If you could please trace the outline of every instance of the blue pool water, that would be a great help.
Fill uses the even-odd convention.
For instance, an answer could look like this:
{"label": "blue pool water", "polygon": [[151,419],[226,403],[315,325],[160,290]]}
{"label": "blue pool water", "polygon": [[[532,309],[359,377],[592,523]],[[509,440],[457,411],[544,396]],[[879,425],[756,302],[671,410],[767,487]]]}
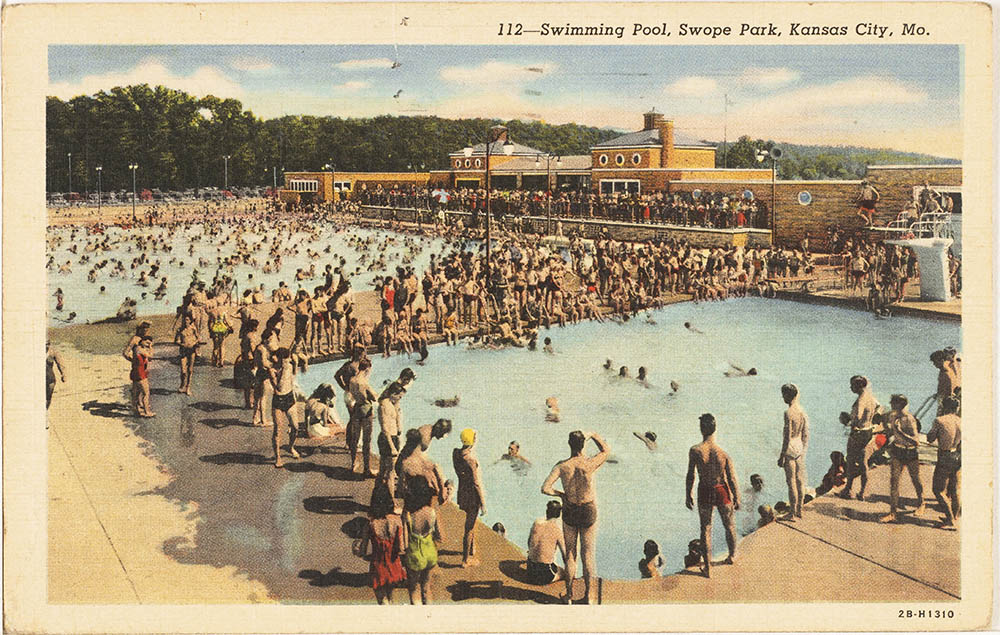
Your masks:
{"label": "blue pool water", "polygon": [[[684,481],[689,447],[701,441],[697,416],[710,411],[719,421],[718,442],[732,455],[741,489],[749,488],[749,474],[761,473],[766,485],[758,505],[788,499],[782,470],[775,465],[781,442],[783,405],[779,387],[786,382],[797,383],[812,428],[807,463],[809,484],[815,488],[828,466],[829,451],[845,449],[845,433],[836,416],[854,402],[847,383],[852,374],[868,375],[880,402],[887,405],[890,393],[905,393],[916,406],[936,388],[936,372],[927,359],[932,350],[961,343],[960,325],[905,317],[880,320],[862,312],[779,301],[741,299],[718,303],[673,305],[652,314],[658,324],[650,326],[641,318],[625,325],[589,323],[547,331],[558,353],[554,356],[520,349],[489,351],[435,346],[423,368],[402,357],[374,360],[373,386],[378,387],[411,364],[418,378],[402,402],[406,427],[452,418],[455,428],[450,436],[433,444],[429,453],[454,480],[450,451],[459,444],[458,432],[467,426],[479,430],[477,449],[486,489],[487,525],[502,521],[510,539],[524,548],[532,520],[542,515],[548,499],[538,490],[556,461],[568,457],[567,434],[574,429],[593,430],[605,437],[617,462],[605,465],[597,475],[599,518],[597,557],[599,575],[615,578],[636,578],[644,540],[656,539],[670,571],[680,569],[687,542],[698,536],[698,515],[684,506]],[[651,390],[617,378],[600,367],[607,357],[634,372],[640,365],[649,368]],[[307,393],[321,382],[330,382],[338,364],[315,365],[298,380]],[[532,466],[516,471],[506,462],[494,463],[515,439]],[[546,424],[544,400],[551,395],[560,399],[562,422]],[[657,433],[660,451],[651,454],[631,433],[650,430]],[[729,363],[760,370],[757,377],[725,378]],[[461,406],[443,410],[432,405],[434,399],[460,395]],[[725,550],[724,534],[717,519],[712,543],[717,553]],[[684,329],[687,320],[706,333],[702,336]],[[669,395],[671,379],[682,386],[675,396]],[[346,412],[338,394],[339,412],[346,422]]]}

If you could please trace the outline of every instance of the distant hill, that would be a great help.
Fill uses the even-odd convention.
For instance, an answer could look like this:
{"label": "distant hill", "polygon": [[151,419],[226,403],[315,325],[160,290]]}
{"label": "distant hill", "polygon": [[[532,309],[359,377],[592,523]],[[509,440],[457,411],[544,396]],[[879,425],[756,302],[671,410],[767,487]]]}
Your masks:
{"label": "distant hill", "polygon": [[729,144],[726,153],[722,142],[712,142],[717,144],[716,167],[770,167],[770,160],[761,163],[756,160],[757,149],[769,150],[776,145],[782,150],[782,156],[777,165],[779,179],[858,179],[863,177],[868,165],[960,164],[959,160],[918,153],[906,152],[883,148],[869,148],[854,146],[808,145],[749,139],[747,135]]}

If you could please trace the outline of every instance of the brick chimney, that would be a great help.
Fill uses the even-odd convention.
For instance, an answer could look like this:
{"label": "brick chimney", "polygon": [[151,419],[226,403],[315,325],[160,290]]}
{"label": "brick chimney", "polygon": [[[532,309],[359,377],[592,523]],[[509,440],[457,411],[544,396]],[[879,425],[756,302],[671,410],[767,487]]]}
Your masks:
{"label": "brick chimney", "polygon": [[658,123],[662,147],[661,154],[661,167],[670,167],[673,159],[674,151],[674,123],[672,119],[663,119],[661,115]]}
{"label": "brick chimney", "polygon": [[655,112],[655,110],[651,110],[650,112],[644,113],[644,125],[643,130],[654,130],[659,128],[664,118],[663,114]]}

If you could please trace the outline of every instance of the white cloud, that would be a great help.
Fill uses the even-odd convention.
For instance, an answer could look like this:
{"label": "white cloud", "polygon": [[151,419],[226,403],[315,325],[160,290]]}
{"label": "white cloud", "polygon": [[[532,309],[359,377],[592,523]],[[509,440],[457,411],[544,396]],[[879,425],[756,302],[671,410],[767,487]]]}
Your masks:
{"label": "white cloud", "polygon": [[747,84],[769,88],[783,86],[797,81],[800,77],[800,73],[796,71],[786,68],[766,68],[750,67],[745,70],[740,78]]}
{"label": "white cloud", "polygon": [[358,59],[341,62],[335,65],[342,70],[359,70],[383,68],[392,68],[394,62],[387,58],[370,58],[366,59]]}
{"label": "white cloud", "polygon": [[453,66],[441,68],[440,75],[442,80],[467,86],[503,85],[509,86],[520,85],[540,79],[553,72],[558,68],[556,64],[547,62],[540,63],[520,64],[493,61],[489,61],[477,66]]}
{"label": "white cloud", "polygon": [[229,59],[229,65],[232,69],[248,72],[258,73],[265,72],[272,70],[275,66],[270,61],[262,58],[245,56],[241,56]]}
{"label": "white cloud", "polygon": [[88,75],[75,82],[63,82],[49,83],[49,94],[66,100],[79,95],[89,95],[118,86],[124,86],[140,84],[161,85],[200,97],[211,94],[215,96],[241,98],[244,94],[244,89],[215,66],[202,66],[189,75],[177,75],[156,59],[147,58],[128,71],[118,73],[114,72],[97,75]]}
{"label": "white cloud", "polygon": [[371,83],[367,81],[348,81],[333,87],[336,90],[344,92],[357,92],[371,85]]}
{"label": "white cloud", "polygon": [[665,91],[668,95],[680,97],[701,97],[713,93],[717,90],[718,85],[716,80],[708,77],[698,76],[690,76],[679,79],[666,87]]}

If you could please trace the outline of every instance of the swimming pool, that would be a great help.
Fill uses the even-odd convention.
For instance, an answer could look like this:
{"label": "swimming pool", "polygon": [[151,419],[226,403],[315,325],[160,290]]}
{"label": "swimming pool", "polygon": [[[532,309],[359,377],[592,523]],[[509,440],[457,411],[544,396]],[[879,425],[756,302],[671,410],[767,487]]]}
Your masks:
{"label": "swimming pool", "polygon": [[[684,506],[684,481],[689,447],[701,441],[697,416],[710,411],[718,420],[717,442],[733,457],[741,490],[749,487],[749,474],[760,473],[766,485],[757,505],[788,499],[783,470],[775,465],[781,443],[784,405],[779,391],[783,382],[797,383],[811,426],[807,467],[810,486],[815,487],[828,467],[830,450],[843,450],[847,437],[836,416],[854,402],[847,382],[854,373],[869,376],[880,403],[887,404],[890,393],[908,394],[915,407],[936,389],[936,372],[927,359],[931,351],[960,343],[960,325],[905,317],[881,320],[862,312],[781,301],[748,298],[714,303],[672,305],[653,313],[654,326],[641,317],[624,325],[591,323],[549,330],[557,355],[518,349],[491,351],[435,346],[423,368],[402,357],[374,360],[373,386],[378,388],[409,364],[418,376],[402,403],[406,428],[445,417],[454,420],[453,434],[431,445],[430,454],[454,480],[450,451],[459,445],[458,433],[467,426],[479,431],[477,449],[486,489],[487,525],[503,522],[508,538],[524,548],[532,521],[543,514],[547,499],[539,488],[555,462],[568,456],[567,434],[574,429],[593,430],[604,436],[618,462],[605,465],[597,475],[599,519],[597,550],[598,574],[609,578],[636,578],[644,540],[658,541],[669,572],[681,568],[687,542],[699,535],[697,514]],[[606,357],[634,372],[638,366],[647,366],[652,389],[619,379],[601,367]],[[298,381],[307,392],[322,382],[330,382],[338,364],[313,365]],[[515,439],[532,466],[515,471],[508,462],[494,463]],[[557,396],[563,413],[561,423],[545,423],[545,398]],[[660,451],[651,454],[631,432],[656,431]],[[760,370],[757,377],[725,378],[729,363]],[[458,408],[436,408],[432,400],[458,394],[462,399]],[[724,534],[717,518],[712,543],[716,553],[725,552]],[[737,523],[756,518],[756,504],[744,506]],[[686,320],[705,332],[701,335],[684,329]],[[669,395],[671,379],[681,384],[676,396]],[[346,422],[346,411],[338,394],[338,407]]]}
{"label": "swimming pool", "polygon": [[[218,256],[232,254],[235,250],[234,242],[223,237],[205,235],[203,226],[199,222],[175,231],[169,240],[173,251],[146,252],[147,264],[132,270],[130,263],[142,254],[135,245],[135,237],[163,234],[164,228],[141,228],[129,230],[113,227],[105,231],[115,245],[105,252],[84,254],[85,244],[98,239],[77,228],[75,241],[69,240],[73,227],[49,228],[48,238],[62,238],[60,244],[46,252],[54,258],[55,266],[48,271],[49,325],[60,326],[71,310],[78,315],[73,323],[83,323],[113,316],[126,296],[137,299],[137,315],[170,314],[179,305],[195,271],[209,285],[216,270]],[[280,281],[285,281],[294,292],[298,286],[294,281],[296,270],[315,264],[317,277],[303,281],[302,286],[310,291],[323,281],[322,272],[327,263],[338,265],[340,256],[345,259],[354,291],[367,290],[376,276],[394,272],[397,265],[413,266],[419,277],[429,264],[430,254],[439,252],[444,244],[442,239],[407,235],[379,230],[354,228],[346,229],[330,223],[318,223],[316,237],[300,231],[284,241],[284,246],[296,246],[300,253],[283,256],[283,267],[279,273],[266,273],[247,264],[240,264],[227,271],[237,283],[238,295],[248,288],[264,283],[267,300]],[[351,236],[375,240],[378,245],[388,236],[392,241],[386,249],[386,267],[367,271],[368,262],[359,262],[361,253],[347,242]],[[123,261],[126,271],[124,278],[109,276],[111,265],[103,269],[94,283],[88,282],[88,272],[98,261],[116,259]],[[253,254],[261,267],[269,260],[268,250],[273,234],[255,235],[248,232],[243,237],[252,245],[266,245]],[[148,271],[152,262],[159,262],[161,272],[145,287],[137,285],[140,270]],[[162,300],[154,299],[153,294],[162,276],[168,276],[168,292]],[[61,287],[65,296],[65,309],[57,313],[54,292]],[[414,241],[423,248],[418,253],[408,258],[409,249],[403,241]],[[58,273],[58,266],[69,260],[72,265],[72,273]],[[318,259],[310,259],[306,249],[321,252]],[[80,260],[87,254],[91,261],[81,264]],[[79,253],[69,252],[74,241]],[[368,250],[370,259],[375,256],[375,247]],[[212,263],[202,266],[198,264],[202,258]],[[189,254],[189,246],[194,244],[194,252]]]}

